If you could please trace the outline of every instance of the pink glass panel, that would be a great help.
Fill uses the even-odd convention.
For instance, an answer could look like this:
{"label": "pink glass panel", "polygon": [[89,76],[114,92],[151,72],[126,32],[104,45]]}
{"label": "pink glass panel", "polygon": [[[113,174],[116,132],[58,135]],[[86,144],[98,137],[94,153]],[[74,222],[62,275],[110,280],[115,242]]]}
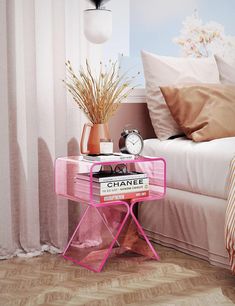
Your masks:
{"label": "pink glass panel", "polygon": [[113,248],[119,248],[120,244],[117,239],[126,220],[129,214],[129,208],[127,204],[119,202],[117,203],[110,203],[106,205],[88,206],[82,218],[70,240],[63,254],[64,257],[92,270],[98,272],[101,270]]}
{"label": "pink glass panel", "polygon": [[[76,157],[58,158],[55,164],[55,190],[57,194],[73,200],[84,200],[90,204],[95,205],[99,204],[101,201],[93,196],[93,183],[92,177],[94,172],[98,172],[101,168],[101,166],[105,166],[114,168],[117,164],[125,164],[129,170],[134,170],[146,173],[149,178],[150,189],[149,193],[149,197],[143,199],[146,200],[150,200],[160,198],[165,195],[166,185],[165,186],[166,178],[166,167],[164,159],[160,158],[153,158],[139,157],[134,160],[107,162],[92,162],[83,160],[81,156]],[[80,179],[82,174],[87,174],[87,181],[85,181]],[[119,198],[122,202],[125,199]],[[140,201],[142,196],[138,197]]]}

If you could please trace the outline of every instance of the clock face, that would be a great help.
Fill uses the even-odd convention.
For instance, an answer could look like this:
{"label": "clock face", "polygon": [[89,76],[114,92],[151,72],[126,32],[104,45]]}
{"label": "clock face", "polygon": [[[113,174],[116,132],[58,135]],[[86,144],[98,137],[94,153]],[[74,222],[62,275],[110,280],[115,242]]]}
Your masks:
{"label": "clock face", "polygon": [[134,133],[131,133],[127,136],[126,141],[126,148],[129,153],[135,155],[137,155],[141,153],[143,145],[142,139],[138,134]]}

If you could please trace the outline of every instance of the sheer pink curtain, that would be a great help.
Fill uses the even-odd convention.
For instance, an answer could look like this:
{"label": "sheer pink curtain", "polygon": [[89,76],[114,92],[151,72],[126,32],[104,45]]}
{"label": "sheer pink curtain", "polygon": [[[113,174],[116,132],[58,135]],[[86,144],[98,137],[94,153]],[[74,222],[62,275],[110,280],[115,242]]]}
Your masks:
{"label": "sheer pink curtain", "polygon": [[53,167],[55,158],[69,154],[77,154],[81,127],[81,115],[78,109],[68,98],[62,81],[65,73],[65,61],[68,57],[78,69],[81,51],[82,34],[81,23],[81,1],[73,0],[0,0],[0,144],[0,249],[0,257],[4,258],[17,254],[39,254],[42,250],[54,247],[58,250],[65,245],[68,233],[68,208],[66,200],[56,197],[54,192]]}
{"label": "sheer pink curtain", "polygon": [[[77,212],[73,205],[68,206],[66,201],[57,197],[54,192],[53,179],[53,169],[55,157],[78,154],[81,130],[85,119],[72,99],[66,93],[62,80],[65,74],[65,60],[70,59],[76,72],[87,57],[92,67],[97,66],[104,53],[106,58],[115,57],[119,53],[128,54],[129,46],[129,0],[114,0],[109,2],[113,11],[113,34],[111,40],[104,46],[90,44],[84,39],[82,14],[89,4],[88,0],[0,0],[0,209],[0,258],[4,258],[19,254],[38,255],[43,249],[61,249],[65,245],[71,225],[70,218]],[[120,13],[123,17],[120,25]]]}

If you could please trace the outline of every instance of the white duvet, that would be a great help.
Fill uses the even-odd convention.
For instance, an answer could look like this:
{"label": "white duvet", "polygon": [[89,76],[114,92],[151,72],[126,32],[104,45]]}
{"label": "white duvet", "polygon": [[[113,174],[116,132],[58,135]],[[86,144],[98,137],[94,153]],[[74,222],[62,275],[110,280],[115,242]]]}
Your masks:
{"label": "white duvet", "polygon": [[184,137],[162,141],[155,139],[148,139],[144,141],[144,149],[142,153],[143,155],[155,157],[162,157],[166,159],[167,167],[167,186],[172,188],[184,190],[219,198],[227,199],[228,191],[229,168],[231,160],[235,155],[235,137],[222,138],[206,142],[196,143]]}

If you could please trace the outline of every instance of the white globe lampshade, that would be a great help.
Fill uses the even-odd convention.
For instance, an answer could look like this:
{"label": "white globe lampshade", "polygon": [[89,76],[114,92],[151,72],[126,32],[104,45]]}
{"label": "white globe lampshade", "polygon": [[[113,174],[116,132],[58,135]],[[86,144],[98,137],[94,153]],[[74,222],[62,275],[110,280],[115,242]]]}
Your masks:
{"label": "white globe lampshade", "polygon": [[87,39],[91,42],[96,44],[100,44],[105,42],[106,41],[111,37],[112,33],[112,13],[110,10],[102,9],[89,9],[84,11],[84,32]]}

